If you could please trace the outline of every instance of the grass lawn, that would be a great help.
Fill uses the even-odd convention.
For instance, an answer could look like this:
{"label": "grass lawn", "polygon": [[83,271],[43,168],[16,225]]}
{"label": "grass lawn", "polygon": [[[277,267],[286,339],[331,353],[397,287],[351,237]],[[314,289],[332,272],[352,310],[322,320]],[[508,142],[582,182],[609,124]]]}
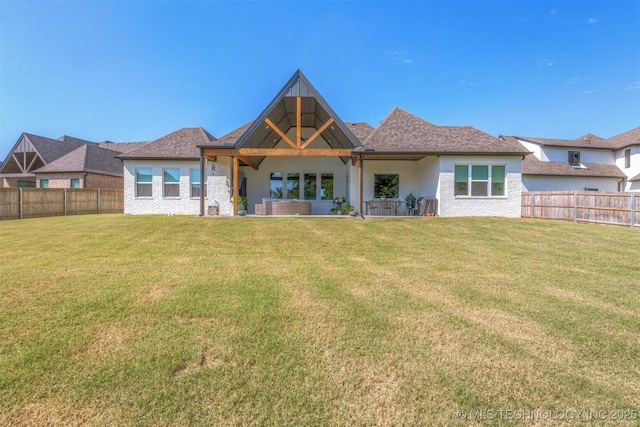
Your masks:
{"label": "grass lawn", "polygon": [[[94,215],[0,222],[0,425],[438,425],[510,424],[524,413],[498,411],[627,411],[629,419],[640,409],[640,230],[532,220],[419,218],[358,220],[347,218],[210,218],[151,216]],[[637,412],[624,425],[635,425],[640,418]],[[458,410],[466,411],[466,419],[459,419]],[[537,425],[542,422],[529,420],[521,424]],[[590,424],[584,412],[580,424]],[[610,420],[594,423],[612,426]]]}

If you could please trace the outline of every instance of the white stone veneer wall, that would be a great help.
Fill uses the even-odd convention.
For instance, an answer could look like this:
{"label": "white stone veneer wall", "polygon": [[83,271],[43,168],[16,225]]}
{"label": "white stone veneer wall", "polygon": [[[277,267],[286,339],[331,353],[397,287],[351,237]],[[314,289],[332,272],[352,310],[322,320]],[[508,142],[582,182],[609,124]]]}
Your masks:
{"label": "white stone veneer wall", "polygon": [[[439,206],[439,215],[444,217],[465,216],[488,216],[521,217],[521,193],[522,189],[521,174],[521,156],[497,156],[493,157],[475,156],[440,156]],[[455,165],[506,165],[506,174],[505,197],[468,197],[454,196],[455,180],[454,175]]]}
{"label": "white stone veneer wall", "polygon": [[[194,168],[199,169],[199,161],[160,161],[138,160],[124,160],[124,214],[177,214],[196,215],[200,213],[200,198],[190,198],[190,169]],[[180,168],[180,198],[163,198],[163,168]],[[141,198],[135,197],[136,185],[135,178],[136,168],[152,168],[152,196]]]}

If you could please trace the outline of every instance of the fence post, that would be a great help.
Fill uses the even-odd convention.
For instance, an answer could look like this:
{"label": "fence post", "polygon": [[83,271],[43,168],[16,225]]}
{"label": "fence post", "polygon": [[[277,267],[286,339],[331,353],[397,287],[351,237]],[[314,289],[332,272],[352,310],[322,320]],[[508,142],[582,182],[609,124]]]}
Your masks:
{"label": "fence post", "polygon": [[100,214],[101,212],[101,199],[100,188],[96,189],[97,193],[97,213]]}
{"label": "fence post", "polygon": [[21,188],[19,188],[19,219],[23,219],[23,189]]}
{"label": "fence post", "polygon": [[578,195],[576,190],[574,190],[573,199],[573,217],[574,223],[577,223],[578,211],[578,205],[577,203]]}
{"label": "fence post", "polygon": [[63,204],[64,216],[68,215],[67,214],[67,191],[65,187],[63,190]]}
{"label": "fence post", "polygon": [[531,215],[531,219],[534,219],[535,209],[534,200],[535,200],[534,196],[534,192],[531,192],[531,200],[530,204],[531,204],[530,210]]}
{"label": "fence post", "polygon": [[630,226],[631,228],[635,228],[635,193],[631,191],[630,204]]}

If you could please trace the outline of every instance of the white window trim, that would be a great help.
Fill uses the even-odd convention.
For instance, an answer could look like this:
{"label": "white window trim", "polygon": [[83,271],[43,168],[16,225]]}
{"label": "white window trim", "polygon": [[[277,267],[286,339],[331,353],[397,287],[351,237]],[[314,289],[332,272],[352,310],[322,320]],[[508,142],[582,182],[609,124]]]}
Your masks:
{"label": "white window trim", "polygon": [[[174,167],[162,168],[162,189],[163,199],[176,200],[182,199],[181,198],[182,191],[181,186],[181,169]],[[166,183],[164,175],[165,175],[165,170],[175,170],[177,169],[179,173],[178,178],[178,183]],[[166,196],[166,192],[165,185],[178,185],[178,196]]]}
{"label": "white window trim", "polygon": [[[508,198],[507,187],[508,179],[507,164],[472,164],[454,164],[454,183],[453,188],[454,198],[467,199],[504,199]],[[455,166],[467,166],[467,195],[455,195]],[[505,167],[504,188],[504,195],[491,195],[492,188],[493,168],[494,166],[499,167]],[[472,180],[472,166],[488,166],[488,180]],[[471,196],[472,188],[472,182],[487,182],[487,196]]]}
{"label": "white window trim", "polygon": [[[135,198],[138,199],[152,199],[153,197],[153,168],[149,167],[142,167],[138,168],[134,168],[134,188]],[[141,169],[146,169],[151,170],[151,173],[152,181],[148,183],[140,183],[143,185],[150,185],[151,187],[151,195],[149,196],[139,196],[138,193],[138,184],[139,186],[137,179],[138,174],[138,170],[143,170]]]}

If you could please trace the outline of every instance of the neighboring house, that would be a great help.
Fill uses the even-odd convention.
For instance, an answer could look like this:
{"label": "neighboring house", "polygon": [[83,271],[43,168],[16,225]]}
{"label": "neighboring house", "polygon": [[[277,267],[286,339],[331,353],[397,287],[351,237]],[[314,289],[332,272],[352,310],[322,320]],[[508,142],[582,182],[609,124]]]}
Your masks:
{"label": "neighboring house", "polygon": [[[215,138],[202,128],[183,128],[140,147],[118,156],[124,162],[124,214],[198,214],[202,189],[200,178],[200,151],[197,146],[214,142]],[[205,192],[207,179],[205,173]]]}
{"label": "neighboring house", "polygon": [[[501,140],[469,126],[435,126],[397,107],[374,129],[366,123],[344,123],[301,72],[297,71],[256,119],[217,140],[201,128],[183,129],[119,157],[125,164],[125,213],[158,213],[205,214],[208,206],[216,206],[222,215],[237,214],[237,195],[248,197],[248,213],[254,213],[267,201],[275,199],[285,202],[306,204],[312,214],[328,214],[335,199],[343,197],[360,212],[366,213],[367,202],[383,198],[403,201],[411,194],[417,197],[430,196],[439,199],[438,213],[443,216],[479,216],[483,215],[520,217],[521,159],[529,152],[516,142]],[[201,182],[207,183],[202,193]]]}
{"label": "neighboring house", "polygon": [[0,187],[81,188],[123,189],[123,172],[122,163],[115,156],[142,146],[147,143],[119,143],[105,142],[97,143],[64,135],[56,140],[27,133],[23,133],[0,166]]}
{"label": "neighboring house", "polygon": [[122,189],[124,185],[123,180],[123,163],[115,157],[119,153],[112,150],[98,147],[97,145],[86,144],[36,170],[35,169],[37,188],[65,188]]}
{"label": "neighboring house", "polygon": [[607,139],[588,134],[574,140],[511,136],[500,136],[501,140],[518,143],[533,154],[525,157],[522,166],[523,191],[608,191],[612,192],[640,190],[640,127]]}

